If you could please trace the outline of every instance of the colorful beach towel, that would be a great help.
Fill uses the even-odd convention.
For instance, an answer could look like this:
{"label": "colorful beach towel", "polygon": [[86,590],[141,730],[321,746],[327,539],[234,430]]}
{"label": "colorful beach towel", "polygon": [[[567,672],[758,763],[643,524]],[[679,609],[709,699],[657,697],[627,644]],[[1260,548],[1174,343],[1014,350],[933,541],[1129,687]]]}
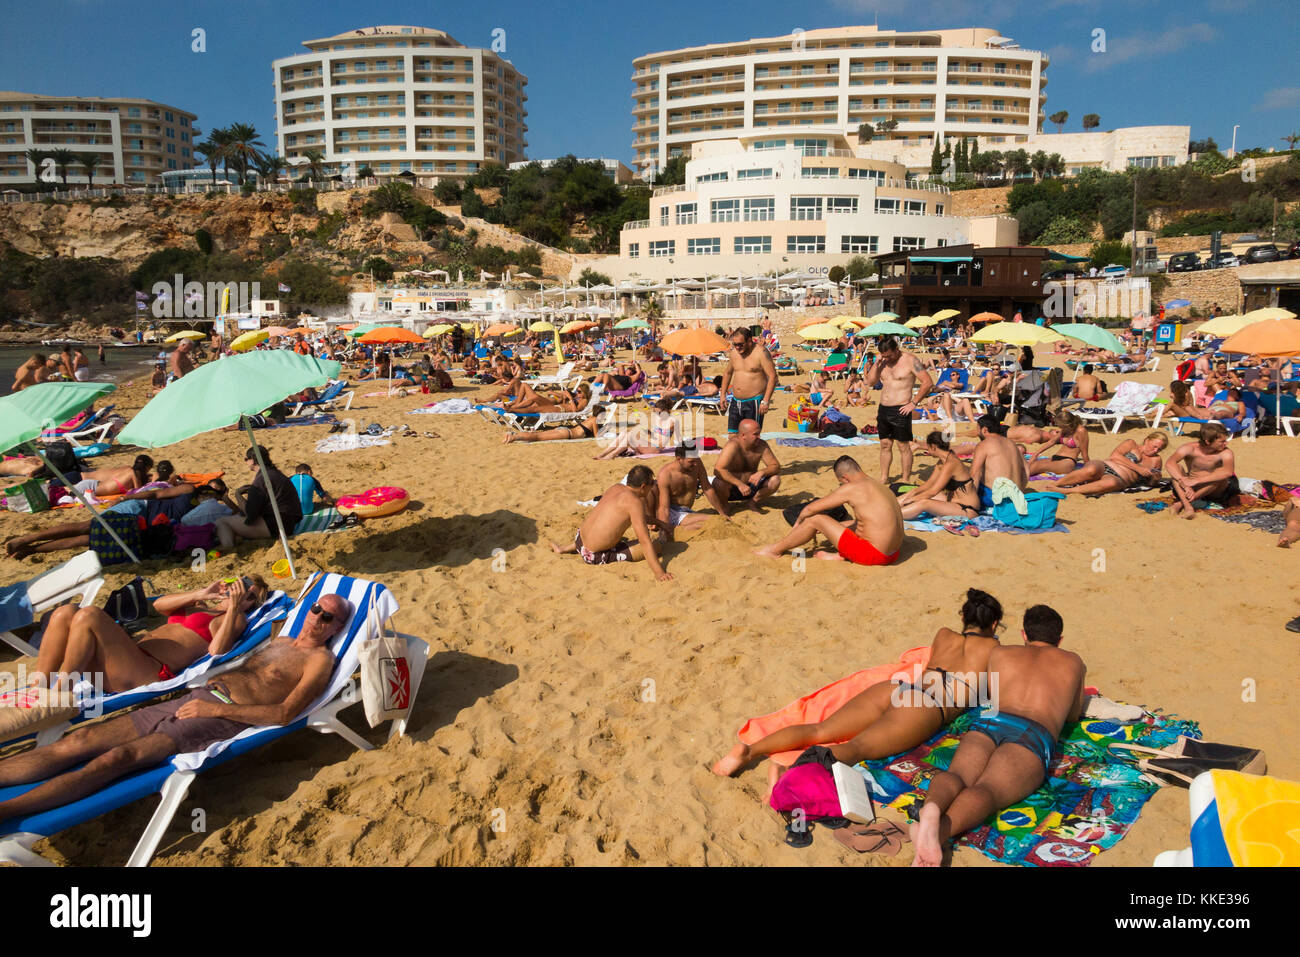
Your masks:
{"label": "colorful beach towel", "polygon": [[[1199,724],[1158,713],[1130,723],[1088,718],[1067,728],[1054,753],[1049,778],[1037,791],[957,840],[958,845],[974,847],[996,862],[1029,866],[1086,866],[1125,836],[1158,786],[1142,773],[1128,752],[1110,751],[1110,742],[1128,742],[1159,749],[1173,744],[1180,735],[1200,738]],[[962,735],[975,720],[975,712],[967,712],[924,744],[904,754],[859,765],[874,783],[877,801],[900,811],[918,804],[934,775],[949,766]]]}
{"label": "colorful beach towel", "polygon": [[961,532],[968,524],[977,528],[982,532],[999,532],[1013,534],[1038,534],[1052,532],[1068,533],[1068,527],[1059,521],[1050,528],[1036,529],[1025,529],[1006,524],[988,515],[981,514],[973,518],[966,518],[959,516],[946,516],[928,519],[905,520],[904,525],[909,530],[923,532],[936,532],[949,527]]}
{"label": "colorful beach towel", "polygon": [[1211,513],[1212,517],[1230,523],[1246,525],[1273,535],[1280,535],[1286,528],[1284,513],[1280,510],[1272,511],[1258,511],[1245,514],[1226,514],[1222,511]]}

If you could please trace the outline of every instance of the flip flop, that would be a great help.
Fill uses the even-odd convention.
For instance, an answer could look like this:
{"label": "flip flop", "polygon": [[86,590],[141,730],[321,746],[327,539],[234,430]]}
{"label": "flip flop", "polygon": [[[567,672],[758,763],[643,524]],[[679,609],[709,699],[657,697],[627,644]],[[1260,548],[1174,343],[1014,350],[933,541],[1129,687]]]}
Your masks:
{"label": "flip flop", "polygon": [[898,854],[908,839],[906,832],[896,824],[887,820],[877,820],[868,825],[861,825],[834,832],[835,839],[845,846],[859,853],[877,853],[893,856]]}
{"label": "flip flop", "polygon": [[940,524],[940,527],[946,531],[956,536],[960,536],[961,532],[959,528],[948,524]]}
{"label": "flip flop", "polygon": [[972,524],[966,524],[962,530],[971,537],[976,538],[980,537],[980,529],[976,526]]}

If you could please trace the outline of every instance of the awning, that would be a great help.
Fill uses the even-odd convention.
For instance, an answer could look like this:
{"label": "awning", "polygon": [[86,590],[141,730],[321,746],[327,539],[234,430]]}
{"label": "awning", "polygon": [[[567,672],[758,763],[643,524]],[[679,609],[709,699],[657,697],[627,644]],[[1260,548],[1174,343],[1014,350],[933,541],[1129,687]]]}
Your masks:
{"label": "awning", "polygon": [[1052,250],[1046,250],[1044,258],[1049,259],[1071,262],[1085,262],[1089,260],[1089,256],[1075,256]]}
{"label": "awning", "polygon": [[909,257],[910,262],[948,263],[965,262],[970,262],[974,258],[970,256],[960,256],[958,257]]}

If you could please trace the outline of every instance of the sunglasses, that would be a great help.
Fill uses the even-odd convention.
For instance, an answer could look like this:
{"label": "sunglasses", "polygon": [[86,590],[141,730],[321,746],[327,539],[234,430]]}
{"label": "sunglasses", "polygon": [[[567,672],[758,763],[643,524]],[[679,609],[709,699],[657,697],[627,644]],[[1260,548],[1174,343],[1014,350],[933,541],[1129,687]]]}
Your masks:
{"label": "sunglasses", "polygon": [[314,603],[310,609],[310,613],[316,616],[324,623],[329,624],[335,620],[335,616],[332,612],[325,611],[319,603]]}

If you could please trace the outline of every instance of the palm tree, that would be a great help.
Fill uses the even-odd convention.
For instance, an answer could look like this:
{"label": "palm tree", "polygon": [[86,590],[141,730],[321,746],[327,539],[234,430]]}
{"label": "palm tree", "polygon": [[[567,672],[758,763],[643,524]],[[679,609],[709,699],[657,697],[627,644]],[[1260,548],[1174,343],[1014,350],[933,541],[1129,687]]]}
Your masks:
{"label": "palm tree", "polygon": [[1290,150],[1295,150],[1298,142],[1300,144],[1300,133],[1293,132],[1280,138],[1287,143]]}
{"label": "palm tree", "polygon": [[1062,110],[1048,116],[1049,122],[1058,125],[1058,133],[1062,132],[1064,126],[1068,120],[1069,116],[1068,111]]}
{"label": "palm tree", "polygon": [[1098,114],[1090,113],[1083,116],[1082,124],[1085,131],[1091,130],[1100,126],[1100,118]]}
{"label": "palm tree", "polygon": [[209,133],[207,140],[195,146],[194,151],[196,155],[209,165],[211,171],[212,185],[215,189],[217,165],[227,162],[227,149],[228,135],[225,129],[215,129]]}
{"label": "palm tree", "polygon": [[273,184],[278,181],[279,174],[288,167],[288,160],[282,156],[266,153],[258,154],[254,161],[254,165],[260,178],[264,183],[268,181]]}
{"label": "palm tree", "polygon": [[33,164],[33,176],[39,183],[42,164],[50,156],[49,151],[36,148],[32,148],[25,151],[26,158]]}
{"label": "palm tree", "polygon": [[302,154],[308,165],[310,172],[310,176],[313,182],[318,182],[323,179],[324,165],[324,155],[321,150],[312,148],[307,150]]}
{"label": "palm tree", "polygon": [[246,180],[249,167],[259,155],[259,151],[264,147],[254,126],[250,124],[234,123],[224,131],[229,138],[226,145],[228,158],[233,162],[240,175],[241,184]]}
{"label": "palm tree", "polygon": [[76,160],[81,166],[85,172],[88,180],[88,188],[93,188],[93,179],[96,169],[103,163],[103,156],[98,153],[86,152],[76,153]]}
{"label": "palm tree", "polygon": [[65,148],[58,148],[48,152],[49,157],[53,159],[62,181],[63,186],[66,188],[68,184],[67,179],[70,165],[77,161],[77,154],[72,151]]}

